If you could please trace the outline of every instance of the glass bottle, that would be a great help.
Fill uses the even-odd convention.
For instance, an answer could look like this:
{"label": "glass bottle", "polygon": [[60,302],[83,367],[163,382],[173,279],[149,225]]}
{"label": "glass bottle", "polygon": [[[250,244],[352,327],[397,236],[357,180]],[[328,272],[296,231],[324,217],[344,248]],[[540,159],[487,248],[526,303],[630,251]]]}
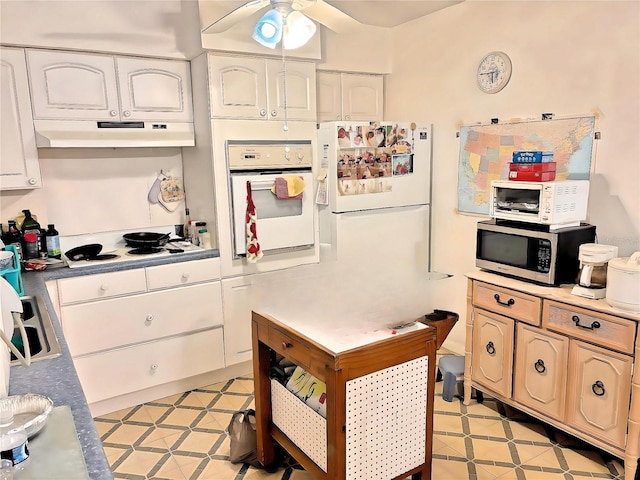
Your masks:
{"label": "glass bottle", "polygon": [[55,228],[55,224],[48,224],[48,228],[46,232],[46,250],[49,258],[61,258],[61,252],[60,245],[59,232]]}
{"label": "glass bottle", "polygon": [[0,458],[11,460],[14,466],[19,464],[26,460],[29,456],[28,441],[26,431],[22,428],[18,429],[14,421],[13,411],[9,410],[3,409],[0,412]]}

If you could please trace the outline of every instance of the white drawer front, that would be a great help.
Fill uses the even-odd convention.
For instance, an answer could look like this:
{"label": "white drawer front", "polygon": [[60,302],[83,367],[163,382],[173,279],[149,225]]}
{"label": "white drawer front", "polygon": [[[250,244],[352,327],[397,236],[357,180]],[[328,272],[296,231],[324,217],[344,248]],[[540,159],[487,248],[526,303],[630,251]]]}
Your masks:
{"label": "white drawer front", "polygon": [[76,356],[200,329],[221,325],[223,321],[220,281],[169,290],[62,307],[61,311],[63,330],[72,355]]}
{"label": "white drawer front", "polygon": [[130,270],[62,279],[58,280],[58,285],[61,305],[79,302],[100,299],[129,294],[144,292],[146,291],[146,279],[144,269],[135,269]]}
{"label": "white drawer front", "polygon": [[220,258],[211,258],[209,259],[199,260],[156,266],[147,268],[147,280],[149,290],[159,289],[190,284],[207,281],[216,280],[220,278]]}
{"label": "white drawer front", "polygon": [[73,359],[84,391],[89,403],[96,402],[121,395],[219,369],[224,367],[222,328],[215,329],[179,337],[172,338]]}

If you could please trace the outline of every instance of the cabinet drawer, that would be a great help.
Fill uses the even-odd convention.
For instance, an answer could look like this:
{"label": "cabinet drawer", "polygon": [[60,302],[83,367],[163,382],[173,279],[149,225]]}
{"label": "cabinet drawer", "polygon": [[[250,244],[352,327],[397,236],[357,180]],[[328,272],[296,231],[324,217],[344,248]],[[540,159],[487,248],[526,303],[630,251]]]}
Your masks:
{"label": "cabinet drawer", "polygon": [[473,281],[473,304],[477,306],[530,324],[536,326],[540,326],[540,316],[542,308],[542,303],[541,299],[527,294],[476,281]]}
{"label": "cabinet drawer", "polygon": [[58,280],[58,285],[60,301],[61,305],[69,304],[78,302],[109,298],[122,295],[140,293],[146,291],[146,279],[144,269],[135,269],[130,270],[62,279]]}
{"label": "cabinet drawer", "polygon": [[547,329],[562,333],[605,347],[611,348],[629,354],[633,353],[637,325],[635,321],[604,314],[557,302],[544,300],[543,323]]}
{"label": "cabinet drawer", "polygon": [[66,306],[61,309],[63,331],[73,357],[94,352],[196,330],[221,325],[223,320],[220,282],[215,282],[164,291],[124,297],[89,303]]}
{"label": "cabinet drawer", "polygon": [[311,353],[308,347],[301,344],[282,331],[273,327],[269,327],[268,340],[271,347],[279,353],[283,355],[296,364],[307,370],[310,370],[311,358]]}
{"label": "cabinet drawer", "polygon": [[207,281],[216,280],[220,278],[220,258],[211,258],[209,259],[199,260],[170,264],[151,267],[147,267],[147,282],[149,290],[153,290],[197,283]]}
{"label": "cabinet drawer", "polygon": [[517,327],[517,338],[513,396],[515,400],[557,420],[563,421],[565,413],[566,388],[567,378],[567,365],[569,350],[569,338],[544,331],[520,322]]}
{"label": "cabinet drawer", "polygon": [[609,351],[580,341],[571,340],[569,369],[572,373],[569,377],[569,396],[567,408],[567,421],[571,426],[624,450],[627,431],[631,391],[632,357]]}
{"label": "cabinet drawer", "polygon": [[219,369],[224,367],[222,328],[218,328],[183,336],[170,338],[74,359],[74,363],[89,404],[95,402]]}
{"label": "cabinet drawer", "polygon": [[514,327],[515,322],[511,319],[480,310],[475,308],[474,315],[472,354],[472,379],[507,398],[511,398],[512,386]]}

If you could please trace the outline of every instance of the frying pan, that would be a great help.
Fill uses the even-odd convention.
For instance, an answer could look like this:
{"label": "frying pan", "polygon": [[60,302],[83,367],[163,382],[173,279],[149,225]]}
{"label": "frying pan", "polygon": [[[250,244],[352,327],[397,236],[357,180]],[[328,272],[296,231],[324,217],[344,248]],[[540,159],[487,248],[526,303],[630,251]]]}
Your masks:
{"label": "frying pan", "polygon": [[170,237],[169,233],[164,234],[149,232],[137,232],[133,233],[129,233],[122,235],[128,245],[135,248],[150,248],[163,246],[167,243]]}
{"label": "frying pan", "polygon": [[119,257],[118,255],[108,254],[104,254],[100,255],[100,251],[102,250],[103,246],[100,244],[88,244],[73,248],[66,252],[65,251],[65,255],[70,261],[91,260],[105,260]]}

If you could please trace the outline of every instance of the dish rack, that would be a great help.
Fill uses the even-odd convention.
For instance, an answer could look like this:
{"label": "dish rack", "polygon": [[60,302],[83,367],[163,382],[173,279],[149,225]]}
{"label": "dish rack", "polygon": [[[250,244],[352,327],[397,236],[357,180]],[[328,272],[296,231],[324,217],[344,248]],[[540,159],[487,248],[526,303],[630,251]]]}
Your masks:
{"label": "dish rack", "polygon": [[[315,478],[343,480],[398,479],[413,475],[429,480],[431,471],[436,332],[434,328],[424,328],[339,353],[335,353],[271,317],[253,312],[254,353],[254,374],[258,457],[265,465],[273,461],[273,438]],[[326,419],[275,379],[270,378],[269,373],[276,356],[282,356],[326,384]]]}
{"label": "dish rack", "polygon": [[24,296],[24,291],[21,273],[21,267],[20,263],[19,256],[17,249],[14,245],[7,245],[4,250],[13,252],[13,265],[11,268],[0,270],[0,275],[6,279],[12,286],[20,296]]}

